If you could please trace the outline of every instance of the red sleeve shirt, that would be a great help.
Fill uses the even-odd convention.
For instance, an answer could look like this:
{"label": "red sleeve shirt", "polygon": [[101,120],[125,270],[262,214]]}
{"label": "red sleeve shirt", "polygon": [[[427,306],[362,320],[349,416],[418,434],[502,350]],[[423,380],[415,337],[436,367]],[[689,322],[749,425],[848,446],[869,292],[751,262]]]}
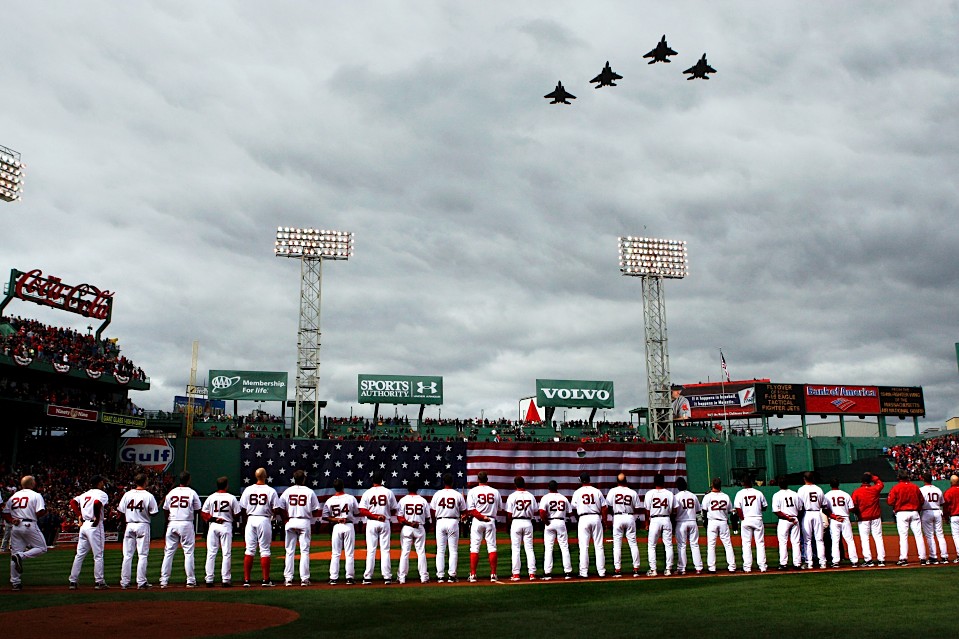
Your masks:
{"label": "red sleeve shirt", "polygon": [[854,491],[852,495],[852,499],[859,512],[859,521],[866,521],[881,518],[880,497],[884,485],[880,478],[873,476],[874,484],[861,486]]}
{"label": "red sleeve shirt", "polygon": [[917,486],[913,483],[900,481],[897,485],[892,488],[888,497],[888,503],[896,512],[905,511],[918,511],[924,501],[921,492]]}
{"label": "red sleeve shirt", "polygon": [[945,491],[944,496],[943,510],[946,516],[954,516],[959,515],[959,486],[952,486]]}

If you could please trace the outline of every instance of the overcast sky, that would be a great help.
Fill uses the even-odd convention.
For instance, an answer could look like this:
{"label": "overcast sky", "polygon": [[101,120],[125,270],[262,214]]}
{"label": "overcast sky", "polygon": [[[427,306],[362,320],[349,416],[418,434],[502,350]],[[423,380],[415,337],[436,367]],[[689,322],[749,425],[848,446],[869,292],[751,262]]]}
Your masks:
{"label": "overcast sky", "polygon": [[[535,393],[535,378],[614,380],[617,420],[647,401],[640,280],[618,273],[617,236],[642,235],[688,240],[690,277],[666,283],[671,375],[678,384],[719,379],[721,347],[733,378],[791,382],[924,386],[928,427],[959,413],[956,313],[959,233],[959,3],[953,2],[333,2],[15,2],[1,1],[0,143],[21,152],[27,171],[22,203],[0,203],[0,271],[40,269],[72,283],[88,282],[115,292],[114,321],[107,331],[150,377],[152,389],[133,398],[146,409],[169,409],[188,381],[193,340],[200,342],[199,378],[212,368],[289,371],[293,383],[299,303],[299,264],[272,256],[276,226],[315,226],[356,232],[355,257],[323,267],[321,385],[332,414],[372,414],[372,406],[355,404],[358,373],[441,375],[445,385],[444,417],[516,417],[518,399]],[[7,311],[85,329],[84,318],[15,301]],[[668,66],[641,59],[664,34],[678,54]],[[682,72],[705,53],[717,73],[708,81],[687,81]],[[550,105],[543,97],[559,80],[577,97],[572,106]],[[588,81],[608,62],[625,79],[596,91]]]}

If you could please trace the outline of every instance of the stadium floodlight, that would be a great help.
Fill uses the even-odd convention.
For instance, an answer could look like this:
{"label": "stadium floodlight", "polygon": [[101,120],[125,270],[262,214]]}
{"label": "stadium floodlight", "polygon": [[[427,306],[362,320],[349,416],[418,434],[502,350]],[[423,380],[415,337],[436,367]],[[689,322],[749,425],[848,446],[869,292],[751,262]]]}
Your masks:
{"label": "stadium floodlight", "polygon": [[300,259],[301,265],[300,312],[297,340],[297,363],[295,408],[293,424],[294,436],[318,436],[320,432],[319,366],[320,338],[320,309],[322,274],[322,264],[324,260],[347,260],[353,256],[354,234],[349,232],[310,228],[278,227],[274,249],[275,256]]}
{"label": "stadium floodlight", "polygon": [[0,199],[9,202],[20,200],[22,192],[23,170],[23,164],[19,153],[4,146],[0,146]]}
{"label": "stadium floodlight", "polygon": [[651,437],[656,440],[675,439],[674,433],[663,279],[682,279],[688,275],[688,261],[685,241],[628,236],[618,238],[620,271],[625,276],[640,277],[642,281],[649,416],[648,420]]}

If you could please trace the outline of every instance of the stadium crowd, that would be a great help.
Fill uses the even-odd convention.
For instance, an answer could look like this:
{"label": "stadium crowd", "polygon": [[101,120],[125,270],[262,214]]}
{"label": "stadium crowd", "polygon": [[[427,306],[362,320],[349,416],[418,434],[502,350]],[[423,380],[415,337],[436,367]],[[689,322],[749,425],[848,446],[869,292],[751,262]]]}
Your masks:
{"label": "stadium crowd", "polygon": [[948,479],[953,474],[959,472],[959,434],[953,434],[927,439],[920,442],[893,446],[888,449],[888,455],[892,460],[897,472],[906,472],[914,480],[921,480],[924,473],[930,473],[935,481]]}

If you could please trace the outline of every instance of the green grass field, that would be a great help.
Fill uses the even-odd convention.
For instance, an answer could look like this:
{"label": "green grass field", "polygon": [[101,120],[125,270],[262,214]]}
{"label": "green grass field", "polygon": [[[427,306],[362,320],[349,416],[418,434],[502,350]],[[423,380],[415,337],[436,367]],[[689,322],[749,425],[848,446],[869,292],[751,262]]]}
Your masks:
{"label": "green grass field", "polygon": [[[184,589],[181,553],[174,564],[174,587],[164,591],[120,591],[119,586],[120,550],[107,548],[106,575],[112,589],[103,593],[92,590],[92,558],[87,557],[79,591],[67,591],[66,582],[74,554],[71,549],[57,549],[25,564],[24,592],[10,592],[6,560],[1,581],[0,612],[111,600],[121,606],[135,606],[138,601],[166,601],[174,614],[177,601],[208,601],[258,603],[297,610],[301,618],[287,626],[245,634],[240,628],[232,637],[294,636],[407,637],[449,636],[520,637],[682,637],[691,633],[706,637],[784,637],[813,634],[850,637],[952,636],[956,624],[950,603],[959,595],[959,566],[842,570],[715,576],[530,582],[493,584],[483,578],[479,584],[429,585],[325,586],[329,562],[313,559],[313,588]],[[499,577],[509,579],[509,541],[500,537]],[[150,554],[150,580],[156,585],[163,551],[155,547]],[[282,582],[282,547],[274,546],[273,581]],[[234,549],[234,581],[242,580],[242,549]],[[468,549],[461,547],[459,576],[468,574]],[[314,552],[328,548],[328,537],[317,536]],[[205,549],[199,544],[197,555],[200,582]],[[130,636],[149,635],[149,627],[133,629]],[[887,538],[887,557],[895,557],[893,540]],[[489,574],[484,552],[479,575]],[[646,569],[645,540],[641,541],[642,565]],[[769,548],[768,557],[775,566],[777,551]],[[607,568],[611,567],[611,545],[607,543]],[[259,580],[258,562],[252,577]],[[579,553],[573,547],[574,567]],[[431,577],[436,570],[431,556]],[[364,562],[357,561],[359,575]]]}

